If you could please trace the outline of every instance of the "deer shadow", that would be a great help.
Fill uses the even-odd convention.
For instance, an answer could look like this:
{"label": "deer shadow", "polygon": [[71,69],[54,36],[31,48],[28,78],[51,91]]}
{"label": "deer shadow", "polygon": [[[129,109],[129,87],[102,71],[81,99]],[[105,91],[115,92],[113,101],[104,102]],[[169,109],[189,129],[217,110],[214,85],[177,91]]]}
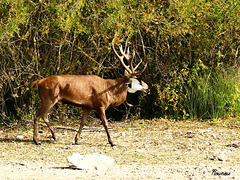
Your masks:
{"label": "deer shadow", "polygon": [[[10,138],[6,137],[8,138],[0,138],[0,142],[11,143],[20,143],[25,142],[26,143],[35,144],[32,139],[24,139]],[[50,140],[41,140],[42,143],[47,143],[52,144],[53,142],[53,141],[49,139]]]}

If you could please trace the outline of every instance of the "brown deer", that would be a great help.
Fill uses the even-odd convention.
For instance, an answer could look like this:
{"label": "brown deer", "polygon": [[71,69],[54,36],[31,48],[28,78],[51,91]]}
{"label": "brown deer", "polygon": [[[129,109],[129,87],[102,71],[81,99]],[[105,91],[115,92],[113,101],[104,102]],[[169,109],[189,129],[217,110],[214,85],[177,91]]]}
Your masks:
{"label": "brown deer", "polygon": [[[34,129],[33,140],[36,145],[40,145],[37,138],[38,134],[38,122],[41,117],[47,125],[51,132],[52,136],[54,140],[56,139],[55,132],[54,128],[50,124],[47,115],[52,108],[57,104],[62,104],[64,103],[71,104],[82,107],[83,111],[80,127],[75,137],[75,144],[77,144],[83,127],[86,123],[89,113],[94,109],[99,115],[106,132],[108,138],[108,142],[113,146],[114,146],[109,133],[107,120],[105,114],[105,110],[109,107],[118,106],[126,100],[128,89],[131,88],[127,86],[132,82],[136,81],[134,78],[139,75],[145,70],[146,66],[144,68],[141,72],[136,72],[136,68],[143,62],[141,60],[136,67],[133,67],[133,62],[135,51],[132,58],[129,53],[129,48],[127,48],[127,43],[126,43],[124,51],[121,45],[119,49],[121,53],[121,57],[117,52],[114,47],[114,42],[112,48],[114,52],[127,72],[127,75],[121,78],[115,79],[104,79],[100,77],[93,75],[54,75],[32,82],[31,87],[37,85],[38,89],[38,93],[41,101],[41,107],[37,112],[34,118]],[[148,87],[146,83],[137,81],[138,90],[147,91]],[[129,65],[125,65],[124,58],[126,59]]]}

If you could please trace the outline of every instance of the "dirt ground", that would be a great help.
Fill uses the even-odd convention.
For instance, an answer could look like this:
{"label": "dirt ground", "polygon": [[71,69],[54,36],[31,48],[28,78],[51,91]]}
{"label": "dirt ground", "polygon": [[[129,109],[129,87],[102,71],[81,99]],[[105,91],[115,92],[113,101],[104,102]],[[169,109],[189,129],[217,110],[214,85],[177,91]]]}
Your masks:
{"label": "dirt ground", "polygon": [[[240,129],[239,122],[231,123],[231,120],[214,124],[196,121],[174,121],[159,119],[153,120],[139,120],[109,123],[112,139],[117,146],[112,148],[107,142],[106,133],[100,124],[96,123],[88,125],[82,133],[80,145],[73,145],[74,139],[76,133],[72,129],[78,129],[78,126],[73,126],[68,129],[57,126],[57,141],[53,141],[48,130],[45,126],[41,125],[39,129],[39,139],[43,145],[35,146],[32,141],[32,128],[9,130],[4,129],[0,130],[0,179],[66,179],[240,179]],[[74,153],[84,154],[99,153],[115,158],[115,165],[109,169],[103,170],[76,170],[70,169],[66,158]]]}

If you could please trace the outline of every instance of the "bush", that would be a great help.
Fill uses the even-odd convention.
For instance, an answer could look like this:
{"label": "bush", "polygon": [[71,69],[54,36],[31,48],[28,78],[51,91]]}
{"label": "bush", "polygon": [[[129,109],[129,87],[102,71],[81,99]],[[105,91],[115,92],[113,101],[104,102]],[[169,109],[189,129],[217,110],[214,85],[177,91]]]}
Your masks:
{"label": "bush", "polygon": [[[209,114],[204,116],[197,113],[193,113],[193,109],[204,109],[193,104],[187,106],[197,95],[210,98],[216,99],[219,93],[226,98],[221,92],[214,94],[217,89],[213,87],[214,82],[219,80],[215,71],[219,64],[235,67],[239,66],[240,18],[236,18],[239,14],[239,0],[228,1],[224,0],[202,1],[204,0],[194,1],[188,0],[184,1],[162,0],[163,1],[113,0],[108,2],[102,1],[60,1],[56,0],[48,1],[42,0],[30,1],[20,0],[16,1],[2,0],[0,4],[0,116],[0,124],[8,124],[20,120],[32,118],[28,115],[34,113],[38,105],[36,93],[30,93],[30,84],[34,80],[54,74],[92,74],[107,78],[117,78],[121,76],[122,68],[111,51],[111,42],[116,33],[116,46],[128,40],[130,48],[136,50],[136,58],[148,61],[148,67],[142,76],[143,80],[148,83],[151,89],[151,94],[140,101],[141,116],[148,117],[173,117],[178,119],[192,117],[219,117],[223,113],[215,113],[220,109],[225,109],[227,105],[223,104],[216,108],[201,110]],[[197,69],[200,58],[208,70],[205,74]],[[235,106],[232,110],[237,111],[237,96]],[[213,89],[203,91],[204,87],[208,87]]]}
{"label": "bush", "polygon": [[239,73],[237,69],[232,67],[230,68],[218,67],[214,69],[209,68],[200,61],[197,65],[196,64],[190,72],[188,68],[184,68],[176,74],[162,90],[158,84],[156,86],[157,93],[157,97],[155,103],[155,111],[154,115],[159,117],[165,115],[165,117],[179,119],[208,119],[224,117],[230,117],[236,116],[240,114],[240,101],[239,78]]}
{"label": "bush", "polygon": [[201,118],[202,119],[209,119],[223,117],[234,116],[239,115],[240,111],[240,101],[239,97],[240,93],[239,88],[239,76],[238,71],[233,68],[227,69],[222,68],[218,67],[214,72],[212,69],[206,70],[202,73],[195,71],[191,74],[190,79],[185,87],[186,91],[186,98],[184,102],[185,109],[191,119]]}

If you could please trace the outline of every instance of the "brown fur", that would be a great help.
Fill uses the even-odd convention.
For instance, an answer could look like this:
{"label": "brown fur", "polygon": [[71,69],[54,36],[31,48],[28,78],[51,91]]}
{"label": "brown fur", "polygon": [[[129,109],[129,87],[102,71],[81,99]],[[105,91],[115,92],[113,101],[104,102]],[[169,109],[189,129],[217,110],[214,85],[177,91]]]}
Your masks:
{"label": "brown fur", "polygon": [[83,107],[83,113],[79,130],[76,135],[75,140],[75,144],[78,144],[78,140],[80,136],[83,127],[86,123],[87,117],[92,110],[96,110],[100,117],[102,121],[106,131],[108,138],[109,143],[113,146],[113,144],[109,134],[107,120],[105,114],[105,110],[109,107],[114,106],[118,106],[126,100],[127,92],[127,88],[125,84],[130,81],[128,76],[124,76],[123,78],[115,79],[103,79],[97,76],[93,75],[55,75],[32,82],[31,87],[36,85],[38,89],[39,96],[42,104],[41,108],[38,110],[34,119],[34,134],[33,139],[36,144],[40,144],[37,139],[38,129],[37,131],[39,118],[43,118],[45,122],[51,131],[53,137],[55,140],[55,130],[51,126],[48,120],[47,115],[52,108],[58,103],[59,104],[66,103],[73,104],[77,106]]}

